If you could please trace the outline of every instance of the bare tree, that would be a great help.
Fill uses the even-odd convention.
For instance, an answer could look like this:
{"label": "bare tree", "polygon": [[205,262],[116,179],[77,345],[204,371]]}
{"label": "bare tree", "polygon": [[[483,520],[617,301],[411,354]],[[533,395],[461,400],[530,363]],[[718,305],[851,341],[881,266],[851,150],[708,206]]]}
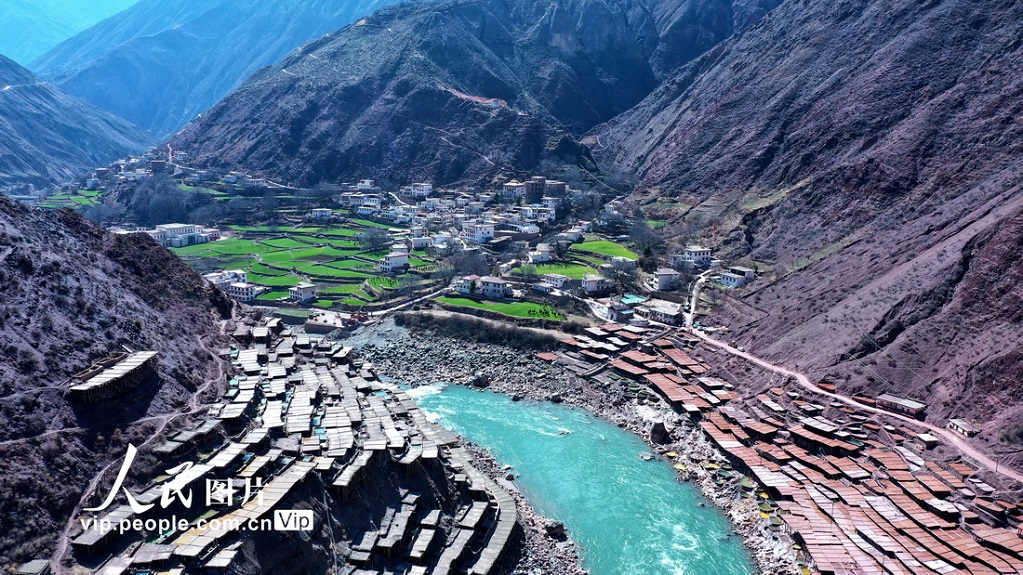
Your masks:
{"label": "bare tree", "polygon": [[616,260],[611,263],[609,267],[603,268],[603,275],[610,281],[615,284],[623,290],[627,290],[636,286],[638,281],[638,272],[635,264],[627,261]]}
{"label": "bare tree", "polygon": [[391,243],[391,239],[383,229],[377,228],[372,228],[358,235],[358,239],[366,251],[377,251],[388,247]]}

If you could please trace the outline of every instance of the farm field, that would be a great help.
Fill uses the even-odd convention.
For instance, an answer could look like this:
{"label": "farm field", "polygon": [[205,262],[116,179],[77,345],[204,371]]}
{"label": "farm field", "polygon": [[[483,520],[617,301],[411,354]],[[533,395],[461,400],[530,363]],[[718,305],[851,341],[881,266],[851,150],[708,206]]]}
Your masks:
{"label": "farm field", "polygon": [[486,310],[514,317],[536,319],[548,319],[560,321],[565,318],[549,306],[530,302],[505,302],[477,301],[472,299],[455,296],[438,297],[438,301],[449,305]]}
{"label": "farm field", "polygon": [[[249,282],[269,289],[256,299],[264,303],[275,302],[288,296],[287,289],[306,280],[318,285],[319,300],[313,305],[328,308],[336,304],[360,307],[378,300],[381,293],[398,288],[400,283],[396,278],[379,275],[376,260],[389,253],[387,249],[370,251],[363,250],[357,238],[371,228],[391,227],[361,219],[345,221],[344,227],[325,228],[302,226],[234,226],[229,229],[235,236],[210,243],[171,249],[194,268],[203,272],[219,269],[240,269],[247,272]],[[410,265],[418,267],[435,265],[435,260],[424,252],[410,259]]]}
{"label": "farm field", "polygon": [[608,240],[593,240],[577,244],[572,247],[573,251],[593,253],[609,257],[624,257],[633,260],[638,260],[638,255],[619,243]]}

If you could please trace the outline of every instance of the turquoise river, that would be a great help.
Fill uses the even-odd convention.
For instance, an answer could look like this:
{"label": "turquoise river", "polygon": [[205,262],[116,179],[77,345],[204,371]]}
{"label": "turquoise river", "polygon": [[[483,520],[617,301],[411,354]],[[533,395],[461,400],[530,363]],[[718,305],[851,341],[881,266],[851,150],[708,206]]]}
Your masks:
{"label": "turquoise river", "polygon": [[585,566],[594,575],[748,575],[756,571],[738,537],[729,535],[731,528],[727,518],[709,503],[693,485],[677,482],[675,472],[666,461],[644,461],[638,456],[649,449],[639,438],[583,411],[549,403],[513,402],[506,395],[476,391],[465,387],[433,385],[412,390],[412,395],[430,416],[453,431],[489,450],[502,465],[512,465],[517,476],[516,483],[536,510],[544,516],[563,521],[579,547]]}

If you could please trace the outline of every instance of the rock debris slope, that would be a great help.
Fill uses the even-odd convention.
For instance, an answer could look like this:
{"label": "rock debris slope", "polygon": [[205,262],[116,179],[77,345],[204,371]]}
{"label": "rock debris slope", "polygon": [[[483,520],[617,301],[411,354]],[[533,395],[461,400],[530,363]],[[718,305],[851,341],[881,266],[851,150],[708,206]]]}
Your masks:
{"label": "rock debris slope", "polygon": [[981,438],[995,444],[1020,416],[1020,263],[1010,256],[1023,240],[1020,186],[1023,179],[1023,42],[1018,24],[1023,18],[1023,5],[1008,0],[979,4],[961,0],[897,1],[842,0],[828,3],[788,0],[745,32],[726,41],[688,65],[632,110],[595,131],[598,159],[638,173],[642,184],[633,202],[669,220],[702,221],[728,257],[747,256],[780,281],[745,297],[746,308],[732,322],[752,348],[837,381],[843,393],[891,391],[931,402],[931,417],[963,416],[995,420]]}

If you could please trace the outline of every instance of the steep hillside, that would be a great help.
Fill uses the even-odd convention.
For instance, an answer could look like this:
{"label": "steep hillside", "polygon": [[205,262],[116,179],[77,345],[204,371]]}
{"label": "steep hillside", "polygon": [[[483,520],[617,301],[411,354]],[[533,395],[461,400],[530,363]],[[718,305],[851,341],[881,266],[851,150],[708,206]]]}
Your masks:
{"label": "steep hillside", "polygon": [[704,226],[704,240],[720,244],[729,257],[747,256],[780,280],[744,298],[751,311],[729,319],[749,348],[832,377],[846,392],[893,390],[932,402],[932,418],[961,415],[996,421],[981,438],[993,443],[1023,412],[1018,379],[1021,349],[1019,261],[1010,256],[1023,240],[1023,120],[1023,41],[1018,23],[1023,20],[1023,5],[1008,0],[979,4],[963,0],[899,1],[845,0],[827,3],[788,0],[753,27],[691,63],[637,107],[594,133],[598,158],[639,174],[644,186],[632,201],[652,215]]}
{"label": "steep hillside", "polygon": [[11,186],[28,184],[44,186],[80,176],[91,168],[105,164],[128,153],[141,150],[151,143],[149,137],[130,124],[79,100],[36,78],[29,71],[0,55],[0,190]]}
{"label": "steep hillside", "polygon": [[0,11],[4,16],[0,21],[0,53],[24,65],[72,36],[134,4],[138,0],[0,0]]}
{"label": "steep hillside", "polygon": [[667,9],[678,2],[631,0],[560,0],[544,4],[489,0],[451,3],[409,4],[381,11],[332,36],[321,39],[259,74],[174,138],[175,145],[210,165],[239,166],[289,181],[308,183],[366,176],[399,180],[426,178],[442,183],[475,178],[500,170],[530,170],[546,159],[591,164],[586,152],[572,138],[630,108],[657,86],[657,74],[669,65],[666,57],[683,49],[694,55],[732,32],[732,2],[693,1],[674,12]]}
{"label": "steep hillside", "polygon": [[79,34],[34,61],[30,68],[70,93],[126,119],[160,137],[172,133],[217,102],[255,71],[276,61],[304,43],[331,32],[380,7],[390,4],[394,0],[271,0],[260,2],[241,0],[186,0],[178,2],[143,0],[130,9]]}
{"label": "steep hillside", "polygon": [[[0,519],[5,527],[0,537],[0,565],[11,565],[38,556],[50,556],[56,539],[92,476],[113,459],[120,459],[128,441],[140,444],[164,425],[177,425],[166,414],[188,412],[190,395],[218,372],[207,346],[218,349],[216,308],[230,315],[232,304],[168,251],[143,235],[115,236],[104,232],[70,211],[50,212],[29,209],[0,196],[0,405]],[[112,402],[89,405],[78,404],[66,396],[68,377],[122,347],[160,351],[158,374]]]}

